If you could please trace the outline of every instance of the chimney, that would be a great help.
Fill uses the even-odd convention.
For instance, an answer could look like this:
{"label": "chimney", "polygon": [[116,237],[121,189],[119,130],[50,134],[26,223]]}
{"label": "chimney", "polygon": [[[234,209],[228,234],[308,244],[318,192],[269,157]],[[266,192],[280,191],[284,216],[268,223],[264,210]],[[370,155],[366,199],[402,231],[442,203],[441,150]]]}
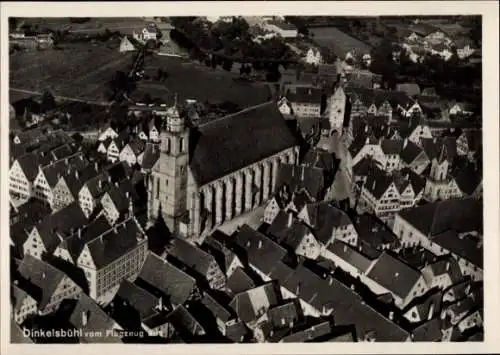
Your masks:
{"label": "chimney", "polygon": [[259,240],[258,247],[258,249],[261,249],[262,247],[262,240]]}
{"label": "chimney", "polygon": [[292,225],[293,220],[293,216],[292,213],[289,213],[288,216],[288,221],[287,226],[290,228]]}
{"label": "chimney", "polygon": [[408,143],[408,139],[406,137],[403,142],[403,149],[406,148],[406,147]]}
{"label": "chimney", "polygon": [[128,200],[130,198],[130,194],[129,191],[127,191],[125,192],[125,196]]}
{"label": "chimney", "polygon": [[450,262],[447,262],[446,265],[446,270],[448,273],[450,266]]}
{"label": "chimney", "polygon": [[110,176],[109,174],[107,179],[109,183],[112,183],[112,179],[111,174]]}
{"label": "chimney", "polygon": [[162,311],[163,309],[163,298],[161,297],[160,296],[158,300],[157,309],[158,311]]}
{"label": "chimney", "polygon": [[330,277],[329,280],[329,285],[330,287],[333,283],[333,277]]}
{"label": "chimney", "polygon": [[365,141],[365,145],[368,145],[370,142],[370,140],[368,136]]}
{"label": "chimney", "polygon": [[99,166],[98,162],[95,162],[94,166],[96,171],[99,171]]}
{"label": "chimney", "polygon": [[395,312],[391,311],[389,313],[389,319],[392,320],[394,319],[394,313]]}
{"label": "chimney", "polygon": [[77,170],[75,170],[75,178],[78,179],[79,179],[79,174]]}
{"label": "chimney", "polygon": [[298,295],[300,294],[300,285],[301,287],[300,283],[301,282],[299,282],[296,287],[296,291],[295,294]]}
{"label": "chimney", "polygon": [[[119,187],[118,181],[115,181],[114,186],[118,188],[118,185]],[[111,177],[109,177],[109,181],[111,184]]]}
{"label": "chimney", "polygon": [[102,180],[98,180],[98,188],[101,189],[102,189]]}
{"label": "chimney", "polygon": [[81,239],[81,228],[78,228],[77,233],[78,238]]}
{"label": "chimney", "polygon": [[46,277],[45,271],[44,273],[43,271],[41,277],[42,275],[42,279],[45,279]]}
{"label": "chimney", "polygon": [[305,168],[302,164],[301,177],[301,181],[304,181],[305,169]]}
{"label": "chimney", "polygon": [[82,326],[86,327],[85,326],[87,325],[90,311],[83,311],[82,314]]}
{"label": "chimney", "polygon": [[374,179],[372,186],[372,191],[374,191],[376,186],[376,182]]}
{"label": "chimney", "polygon": [[399,272],[396,272],[395,275],[395,277],[399,277]]}

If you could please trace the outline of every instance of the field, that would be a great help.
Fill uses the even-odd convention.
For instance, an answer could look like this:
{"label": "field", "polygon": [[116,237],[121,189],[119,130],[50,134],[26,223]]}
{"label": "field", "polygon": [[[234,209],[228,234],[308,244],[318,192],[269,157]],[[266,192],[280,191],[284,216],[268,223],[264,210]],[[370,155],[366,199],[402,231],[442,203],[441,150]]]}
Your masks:
{"label": "field", "polygon": [[220,102],[225,101],[233,102],[242,108],[258,104],[268,100],[270,93],[267,85],[255,83],[255,84],[239,82],[233,79],[239,76],[232,72],[227,72],[219,68],[215,70],[205,67],[199,64],[177,58],[155,56],[146,58],[144,68],[146,73],[155,77],[158,68],[168,72],[169,76],[164,82],[158,82],[151,80],[146,80],[139,82],[137,88],[132,97],[133,99],[141,100],[147,92],[153,98],[167,99],[177,94],[179,100],[190,99],[196,99],[200,101]]}
{"label": "field", "polygon": [[148,22],[139,17],[131,18],[117,17],[97,18],[93,18],[86,22],[82,23],[74,23],[68,18],[59,18],[55,17],[53,18],[26,18],[22,19],[26,25],[35,25],[41,28],[46,28],[53,31],[60,30],[69,30],[74,33],[85,33],[90,34],[104,31],[106,28],[112,31],[119,31],[125,34],[131,34],[133,30],[140,30]]}
{"label": "field", "polygon": [[103,100],[105,84],[117,70],[127,70],[132,61],[134,53],[119,53],[117,48],[101,44],[74,44],[58,50],[16,52],[10,55],[10,87],[12,92],[16,89],[36,91],[50,90],[54,95],[80,99],[97,100]]}

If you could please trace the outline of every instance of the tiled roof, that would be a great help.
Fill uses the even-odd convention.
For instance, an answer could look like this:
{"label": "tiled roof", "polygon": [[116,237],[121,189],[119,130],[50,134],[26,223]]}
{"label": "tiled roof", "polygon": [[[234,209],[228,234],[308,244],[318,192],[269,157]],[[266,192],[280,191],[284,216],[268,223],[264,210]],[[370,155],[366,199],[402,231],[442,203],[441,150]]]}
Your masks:
{"label": "tiled roof", "polygon": [[282,338],[280,342],[289,343],[295,343],[313,341],[318,338],[325,335],[329,334],[333,329],[331,323],[328,321],[327,321],[314,325],[304,330],[299,331],[286,336]]}
{"label": "tiled roof", "polygon": [[406,164],[411,164],[419,155],[423,151],[421,147],[410,141],[407,141],[407,143],[405,147],[401,150],[400,157]]}
{"label": "tiled roof", "polygon": [[[193,138],[196,142],[196,146],[193,152],[190,166],[196,181],[200,185],[207,183],[284,150],[299,145],[298,139],[288,126],[274,102],[271,102],[247,109],[232,115],[217,119],[199,127],[199,136]],[[256,149],[247,149],[252,146]],[[205,164],[208,160],[211,164]]]}
{"label": "tiled roof", "polygon": [[463,278],[461,270],[457,260],[450,255],[445,256],[440,258],[436,261],[427,265],[432,271],[435,276],[439,276],[444,274],[448,274],[451,280],[452,284],[456,284]]}
{"label": "tiled roof", "polygon": [[141,230],[141,229],[133,218],[116,225],[107,233],[87,243],[89,249],[94,263],[97,269],[103,268],[120,258],[138,246],[141,241],[139,238],[145,238]]}
{"label": "tiled roof", "polygon": [[267,316],[271,324],[275,328],[290,327],[290,325],[296,324],[300,320],[301,316],[301,309],[297,305],[296,301],[289,301],[287,303],[270,308],[267,312]]}
{"label": "tiled roof", "polygon": [[95,198],[99,198],[103,193],[107,191],[107,190],[112,184],[109,174],[105,171],[93,178],[92,178],[83,184],[88,188],[88,189],[91,195]]}
{"label": "tiled roof", "polygon": [[367,277],[368,277],[403,299],[407,297],[413,287],[422,275],[419,271],[404,263],[396,257],[384,251],[368,272]]}
{"label": "tiled roof", "polygon": [[207,292],[205,292],[201,301],[211,312],[216,318],[222,320],[220,321],[226,322],[233,318],[233,314],[227,309],[225,305],[222,304],[215,298]]}
{"label": "tiled roof", "polygon": [[137,138],[128,143],[128,144],[136,156],[140,155],[144,151],[146,144],[144,140]]}
{"label": "tiled roof", "polygon": [[224,244],[229,240],[230,237],[221,231],[218,230],[213,233],[205,238],[201,247],[215,258],[215,259],[222,271],[226,273],[228,271],[237,255]]}
{"label": "tiled roof", "polygon": [[438,318],[434,318],[420,325],[412,331],[411,339],[415,342],[438,342],[442,340],[443,336],[441,329],[441,320]]}
{"label": "tiled roof", "polygon": [[235,294],[246,291],[256,286],[255,282],[252,279],[241,267],[237,267],[233,272],[228,279],[226,283],[226,287],[231,293]]}
{"label": "tiled roof", "polygon": [[389,188],[394,182],[393,176],[386,173],[386,172],[375,166],[371,174],[367,176],[367,180],[363,187],[371,193],[377,200],[383,196],[383,195]]}
{"label": "tiled roof", "polygon": [[445,137],[443,138],[422,138],[421,141],[422,146],[426,154],[430,160],[434,159],[439,157],[443,150],[444,149],[447,159],[453,159],[457,154],[456,140],[451,137]]}
{"label": "tiled roof", "polygon": [[50,187],[54,187],[58,182],[60,177],[65,175],[69,175],[72,170],[78,170],[82,169],[88,165],[88,161],[84,156],[82,152],[79,152],[74,155],[70,157],[67,157],[45,166],[41,169]]}
{"label": "tiled roof", "polygon": [[364,273],[368,270],[371,265],[373,261],[361,253],[350,245],[336,239],[327,249],[331,252],[360,271],[360,273]]}
{"label": "tiled roof", "polygon": [[173,238],[170,243],[167,249],[167,253],[174,257],[189,268],[192,269],[201,275],[206,276],[210,266],[215,260],[214,256],[204,251],[199,247],[183,239],[177,238]]}
{"label": "tiled roof", "polygon": [[115,297],[115,301],[117,298],[125,302],[139,313],[141,320],[149,317],[158,312],[155,309],[159,302],[159,298],[155,296],[131,282],[127,280],[123,280],[120,285],[119,289]]}
{"label": "tiled roof", "polygon": [[138,279],[142,280],[148,284],[161,291],[167,296],[168,296],[172,304],[182,304],[189,298],[191,293],[194,289],[196,284],[195,280],[190,276],[167,261],[152,253],[150,253],[145,262],[138,277]]}
{"label": "tiled roof", "polygon": [[402,83],[396,85],[396,90],[399,91],[404,92],[410,96],[416,96],[420,94],[420,88],[418,84],[414,83]]}
{"label": "tiled roof", "polygon": [[433,317],[440,315],[442,306],[443,291],[438,288],[433,288],[423,295],[414,299],[407,305],[403,311],[404,314],[415,307],[418,313],[420,319],[428,319],[430,311],[434,312],[430,315]]}
{"label": "tiled roof", "polygon": [[308,204],[306,208],[309,219],[314,235],[319,242],[326,244],[331,238],[333,230],[340,227],[345,227],[350,225],[353,223],[345,212],[327,202],[317,202],[319,203]]}
{"label": "tiled roof", "polygon": [[179,304],[167,317],[168,322],[173,325],[174,329],[180,333],[187,333],[191,336],[197,336],[204,335],[206,332],[202,326],[197,319],[195,314],[191,313],[187,307]]}
{"label": "tiled roof", "polygon": [[451,175],[452,175],[456,183],[460,190],[467,195],[472,195],[482,181],[482,167],[477,163],[472,163],[468,162],[465,166],[459,167],[453,171]]}
{"label": "tiled roof", "polygon": [[270,239],[261,233],[252,229],[252,228],[245,224],[246,225],[241,226],[234,237],[234,242],[241,248],[246,251],[249,261],[256,266],[265,270],[269,270],[287,254],[286,250]]}
{"label": "tiled roof", "polygon": [[10,317],[10,343],[15,344],[22,344],[20,343],[28,344],[32,344],[34,343],[32,339],[28,336],[26,336],[20,326],[15,322],[14,317]]}
{"label": "tiled roof", "polygon": [[61,241],[61,237],[67,236],[75,229],[84,226],[88,221],[83,212],[78,202],[75,202],[46,217],[39,223],[35,226],[43,242],[48,253],[52,253]]}
{"label": "tiled roof", "polygon": [[160,149],[159,144],[155,143],[148,142],[145,147],[144,154],[142,162],[142,165],[141,165],[143,169],[152,169],[153,167],[156,163],[159,158],[160,154]]}
{"label": "tiled roof", "polygon": [[371,46],[349,35],[334,27],[326,27],[324,28],[316,28],[310,29],[314,35],[315,42],[322,46],[328,47],[339,57],[344,58],[347,53],[354,51],[360,55],[369,54],[371,50]]}
{"label": "tiled roof", "polygon": [[408,335],[403,329],[364,303],[356,293],[349,288],[332,277],[325,279],[321,278],[308,269],[301,265],[297,269],[284,280],[280,280],[281,285],[307,303],[311,304],[315,308],[322,311],[323,307],[332,308],[335,315],[335,324],[340,326],[345,325],[355,325],[357,336],[363,338],[368,334],[375,332],[376,341],[401,341],[406,339]]}
{"label": "tiled roof", "polygon": [[102,215],[85,226],[83,226],[73,234],[61,242],[61,246],[65,247],[69,252],[73,259],[73,260],[77,260],[81,253],[85,245],[85,244],[106,233],[112,228],[107,219],[104,215]]}
{"label": "tiled roof", "polygon": [[396,248],[400,245],[398,238],[385,224],[375,217],[371,215],[365,214],[364,215],[356,216],[353,221],[355,226],[355,228],[358,233],[358,238],[368,243],[377,249],[383,245],[387,245],[388,244]]}
{"label": "tiled roof", "polygon": [[430,203],[399,212],[399,215],[418,230],[425,236],[429,236],[438,234],[448,230],[454,230],[458,233],[483,230],[483,204],[482,200],[468,198],[466,199],[452,199],[438,202]]}
{"label": "tiled roof", "polygon": [[482,240],[479,239],[471,235],[460,236],[456,231],[450,230],[446,231],[431,237],[432,242],[468,261],[480,268],[483,268],[483,251]]}
{"label": "tiled roof", "polygon": [[247,323],[254,321],[266,312],[271,307],[278,305],[279,301],[279,295],[276,291],[274,283],[268,283],[235,295],[233,299],[230,303],[230,307],[234,310],[240,319]]}
{"label": "tiled roof", "polygon": [[383,139],[381,142],[381,147],[383,152],[387,155],[394,155],[398,154],[402,151],[403,145],[403,140]]}
{"label": "tiled roof", "polygon": [[278,176],[276,185],[278,189],[283,186],[288,186],[292,192],[298,191],[302,188],[305,188],[309,195],[317,199],[321,198],[321,194],[324,187],[324,173],[320,168],[305,166],[299,166],[291,164],[280,164],[278,170]]}
{"label": "tiled roof", "polygon": [[37,295],[34,295],[35,299],[38,303],[38,308],[42,310],[51,302],[51,299],[58,286],[66,275],[62,272],[51,265],[28,254],[29,255],[25,255],[18,269],[19,274],[37,288],[41,292]]}
{"label": "tiled roof", "polygon": [[38,157],[36,153],[28,153],[21,156],[17,159],[17,161],[24,173],[26,177],[29,181],[33,182],[36,177],[38,173],[39,165]]}
{"label": "tiled roof", "polygon": [[128,210],[131,200],[134,204],[139,202],[139,197],[136,190],[129,180],[125,180],[118,184],[112,185],[109,189],[104,195],[109,195],[113,203],[119,212],[124,212]]}
{"label": "tiled roof", "polygon": [[[82,293],[69,319],[70,323],[77,329],[82,329],[83,336],[79,341],[86,343],[120,343],[121,341],[119,337],[113,336],[106,336],[106,331],[115,329],[115,321],[111,318],[90,298]],[[92,333],[92,335],[86,336],[87,333]],[[86,323],[84,323],[84,318],[86,318]]]}

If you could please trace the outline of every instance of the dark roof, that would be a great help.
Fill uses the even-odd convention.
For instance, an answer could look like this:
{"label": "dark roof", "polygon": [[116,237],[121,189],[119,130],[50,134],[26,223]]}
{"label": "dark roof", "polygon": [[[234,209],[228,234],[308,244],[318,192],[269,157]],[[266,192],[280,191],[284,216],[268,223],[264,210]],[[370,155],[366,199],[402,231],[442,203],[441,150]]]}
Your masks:
{"label": "dark roof", "polygon": [[39,166],[38,155],[35,153],[28,153],[21,156],[17,159],[17,161],[24,173],[26,177],[29,181],[33,182],[36,177],[38,173]]}
{"label": "dark roof", "polygon": [[225,273],[227,273],[237,255],[230,249],[224,243],[229,240],[229,236],[217,229],[215,232],[205,238],[201,246],[202,248],[213,256],[221,269]]}
{"label": "dark roof", "polygon": [[442,340],[443,336],[442,331],[441,320],[438,318],[434,318],[420,325],[412,331],[412,341],[417,342],[438,342]]}
{"label": "dark roof", "polygon": [[141,165],[142,169],[152,169],[153,167],[156,163],[159,158],[160,154],[160,149],[159,144],[155,143],[147,142],[145,148],[143,158]]}
{"label": "dark roof", "polygon": [[456,231],[450,230],[446,231],[431,237],[432,242],[464,259],[481,268],[483,268],[483,250],[482,239],[471,235],[460,236]]}
{"label": "dark roof", "polygon": [[450,160],[454,158],[457,154],[457,147],[456,140],[451,137],[446,137],[442,138],[421,138],[421,144],[426,154],[431,161],[435,158],[438,159],[443,152],[444,151],[445,156]]}
{"label": "dark roof", "polygon": [[120,258],[138,246],[141,241],[140,236],[145,239],[145,236],[136,221],[132,218],[131,218],[121,223],[113,226],[113,228],[107,233],[98,237],[87,243],[93,261],[97,269],[103,268]]}
{"label": "dark roof", "polygon": [[324,173],[320,168],[305,166],[299,166],[291,164],[280,164],[278,170],[278,176],[276,185],[278,190],[283,186],[288,186],[292,192],[294,192],[304,188],[310,196],[316,199],[320,199],[324,186]]}
{"label": "dark roof", "polygon": [[123,212],[129,210],[130,202],[137,203],[139,199],[137,192],[130,180],[125,180],[118,184],[111,186],[109,190],[104,194],[103,198],[108,195],[118,211]]}
{"label": "dark roof", "polygon": [[296,324],[299,320],[301,316],[301,311],[298,307],[296,301],[290,301],[286,303],[269,309],[267,313],[267,316],[271,324],[275,328],[290,327],[290,325]]}
{"label": "dark roof", "polygon": [[[83,329],[83,334],[80,340],[81,342],[92,343],[112,343],[121,342],[119,337],[106,335],[106,331],[114,329],[116,322],[111,318],[90,298],[86,294],[81,294],[69,319],[70,323],[77,329]],[[87,320],[86,325],[84,322],[84,314]],[[89,332],[89,336],[85,335]]]}
{"label": "dark roof", "polygon": [[430,203],[399,212],[400,216],[418,230],[425,236],[430,236],[438,234],[448,230],[454,230],[460,233],[474,231],[483,231],[483,203],[482,199],[477,199],[467,198],[465,199],[452,199],[444,201]]}
{"label": "dark roof", "polygon": [[383,195],[389,188],[394,182],[393,176],[389,175],[384,171],[376,166],[375,165],[371,172],[367,177],[366,182],[363,187],[371,193],[377,200],[383,196]]}
{"label": "dark roof", "polygon": [[245,224],[239,229],[233,239],[236,244],[246,251],[249,261],[256,266],[264,270],[270,270],[287,254],[286,250],[273,241],[269,238]]}
{"label": "dark roof", "polygon": [[383,139],[380,144],[383,152],[387,155],[399,155],[403,148],[403,140],[385,139]]}
{"label": "dark roof", "polygon": [[319,242],[326,244],[331,239],[333,230],[340,227],[345,227],[351,225],[352,222],[346,213],[340,209],[327,202],[320,202],[309,204],[306,207],[310,225],[314,235]]}
{"label": "dark roof", "polygon": [[286,336],[282,338],[280,342],[289,343],[295,343],[313,341],[318,338],[326,335],[332,332],[332,326],[329,321],[325,321],[320,323],[307,328],[308,329],[301,330]]}
{"label": "dark roof", "polygon": [[267,24],[273,25],[281,29],[286,30],[296,30],[297,28],[292,24],[284,21],[276,20],[271,20],[266,22],[269,23]]}
{"label": "dark roof", "polygon": [[410,164],[422,153],[423,149],[411,141],[406,141],[406,146],[401,150],[400,157],[406,164]]}
{"label": "dark roof", "polygon": [[452,176],[453,176],[456,183],[460,190],[467,195],[472,195],[482,181],[482,167],[477,163],[468,162],[465,166],[459,168],[452,172]]}
{"label": "dark roof", "polygon": [[88,165],[88,162],[81,151],[75,154],[75,155],[61,159],[43,167],[42,171],[50,187],[54,187],[57,183],[61,176],[69,175],[71,170],[78,170],[82,169]]}
{"label": "dark roof", "polygon": [[279,242],[292,248],[296,250],[307,235],[311,233],[311,231],[308,226],[301,222],[296,219],[291,226],[291,227],[287,229],[285,235],[281,238],[278,239]]}
{"label": "dark roof", "polygon": [[195,280],[190,276],[170,263],[166,260],[161,258],[155,254],[150,253],[145,262],[138,277],[140,279],[144,281],[148,284],[163,292],[167,296],[168,296],[172,304],[182,304],[188,299],[196,284]]}
{"label": "dark roof", "polygon": [[420,319],[428,319],[431,311],[433,312],[431,316],[435,316],[440,314],[442,307],[443,291],[438,288],[433,288],[424,294],[414,299],[407,305],[403,311],[405,313],[415,308],[418,313]]}
{"label": "dark roof", "polygon": [[357,269],[362,273],[364,273],[368,270],[371,265],[373,260],[364,255],[350,245],[338,240],[334,240],[334,241],[329,247],[328,245],[328,250],[337,256]]}
{"label": "dark roof", "polygon": [[[272,307],[278,305],[279,301],[279,295],[276,291],[274,283],[267,283],[257,287],[235,295],[233,299],[230,303],[230,307],[234,310],[240,319],[247,323],[254,321]],[[257,306],[264,308],[257,309]]]}
{"label": "dark roof", "polygon": [[321,89],[314,87],[295,87],[294,90],[289,90],[286,95],[286,97],[291,103],[308,104],[315,104],[320,105],[321,103],[323,93]]}
{"label": "dark roof", "polygon": [[358,295],[352,290],[332,277],[325,279],[320,277],[302,265],[299,265],[287,278],[281,281],[281,285],[307,303],[311,304],[315,308],[322,311],[323,307],[333,309],[335,317],[335,324],[340,326],[345,325],[354,325],[359,338],[363,338],[367,335],[375,332],[376,341],[401,341],[406,340],[408,334],[400,327],[364,303]]}
{"label": "dark roof", "polygon": [[222,118],[214,120],[199,127],[199,134],[190,165],[192,171],[196,181],[200,185],[210,182],[246,166],[250,165],[272,155],[299,144],[297,138],[288,126],[274,102],[256,106]]}
{"label": "dark roof", "polygon": [[10,342],[13,344],[19,344],[23,343],[28,344],[32,344],[34,343],[32,339],[28,336],[26,336],[20,326],[15,322],[14,317],[10,317]]}
{"label": "dark roof", "polygon": [[170,243],[166,252],[178,260],[189,268],[206,277],[210,264],[216,261],[215,260],[214,256],[204,251],[199,247],[183,239],[177,238],[173,238]]}
{"label": "dark roof", "polygon": [[83,212],[78,202],[75,202],[52,214],[47,216],[39,223],[35,226],[43,242],[48,253],[52,253],[61,241],[61,237],[68,236],[72,231],[74,229],[84,226],[88,221]]}
{"label": "dark roof", "polygon": [[228,310],[226,306],[222,304],[215,298],[207,292],[205,292],[201,301],[211,312],[216,318],[226,322],[233,318],[233,314]]}
{"label": "dark roof", "polygon": [[383,252],[368,273],[367,276],[368,277],[401,298],[405,299],[413,287],[421,276],[421,273],[402,261],[386,252]]}
{"label": "dark roof", "polygon": [[[448,274],[451,280],[452,284],[455,284],[461,281],[463,277],[460,267],[456,259],[449,255],[447,255],[440,258],[434,262],[429,264],[428,266],[432,271],[435,276],[443,275],[444,274]],[[425,279],[425,273],[424,276]]]}
{"label": "dark roof", "polygon": [[112,228],[107,219],[103,214],[88,224],[76,230],[74,234],[63,240],[60,246],[68,250],[74,261],[79,257],[85,245],[93,240],[109,231]]}
{"label": "dark roof", "polygon": [[158,312],[155,309],[159,302],[159,298],[155,296],[133,283],[125,279],[121,283],[118,291],[115,297],[115,301],[118,297],[121,301],[124,301],[138,312],[141,320],[149,317]]}
{"label": "dark roof", "polygon": [[384,245],[390,245],[395,248],[395,247],[399,246],[399,240],[397,236],[381,221],[375,217],[368,214],[363,214],[365,215],[356,216],[353,221],[358,234],[358,238],[366,242],[375,248],[379,249],[378,248]]}
{"label": "dark roof", "polygon": [[24,257],[18,269],[19,274],[37,288],[41,292],[37,295],[34,295],[35,299],[38,303],[38,308],[41,310],[50,303],[53,295],[61,281],[67,276],[64,273],[51,265],[28,254],[24,256]]}
{"label": "dark roof", "polygon": [[226,283],[226,287],[231,293],[235,294],[246,291],[256,286],[254,281],[252,279],[241,267],[237,267],[229,277]]}

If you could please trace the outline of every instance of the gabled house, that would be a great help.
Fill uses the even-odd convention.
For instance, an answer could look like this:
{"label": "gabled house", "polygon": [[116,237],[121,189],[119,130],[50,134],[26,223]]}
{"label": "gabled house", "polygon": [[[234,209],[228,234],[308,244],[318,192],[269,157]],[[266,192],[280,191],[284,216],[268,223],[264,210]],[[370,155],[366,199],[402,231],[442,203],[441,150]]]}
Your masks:
{"label": "gabled house", "polygon": [[129,139],[129,133],[127,130],[120,132],[117,137],[111,139],[108,146],[107,145],[106,156],[107,160],[114,162],[120,159],[120,154],[126,145]]}
{"label": "gabled house", "polygon": [[120,183],[116,183],[105,192],[100,199],[100,204],[101,204],[105,215],[111,225],[115,224],[121,217],[134,216],[135,207],[141,204],[136,190],[130,180],[125,180]]}
{"label": "gabled house", "polygon": [[471,277],[476,280],[482,280],[483,274],[483,204],[482,199],[467,198],[467,199],[455,199],[431,203],[399,212],[396,216],[393,227],[394,233],[399,236],[404,245],[414,245],[419,244],[437,255],[451,254],[458,262],[462,275]]}
{"label": "gabled house", "polygon": [[219,266],[214,256],[206,252],[198,246],[191,243],[183,239],[175,238],[168,244],[167,251],[168,255],[173,257],[185,265],[188,271],[193,273],[193,275],[198,276],[213,289],[219,290],[223,289],[225,285],[226,277]]}
{"label": "gabled house", "polygon": [[478,162],[466,162],[457,166],[450,173],[450,179],[446,198],[461,198],[468,197],[481,198],[483,194],[483,176],[482,168]]}
{"label": "gabled house", "polygon": [[88,221],[78,203],[74,203],[53,214],[47,216],[37,223],[31,230],[26,240],[23,245],[23,249],[24,255],[30,255],[36,258],[40,259],[45,255],[52,255],[58,246],[65,237],[71,234],[77,228],[84,226]]}
{"label": "gabled house", "polygon": [[336,266],[343,270],[354,278],[357,278],[368,271],[374,261],[362,253],[356,247],[338,240],[336,240],[327,247],[322,250],[321,256],[334,262]]}
{"label": "gabled house", "polygon": [[107,304],[112,300],[117,291],[122,280],[125,279],[133,280],[137,277],[147,256],[147,238],[144,232],[135,219],[131,218],[121,223],[116,225],[111,229],[95,238],[85,243],[78,257],[75,264],[83,270],[89,286],[89,295],[95,300],[100,303]]}
{"label": "gabled house", "polygon": [[443,290],[435,288],[431,288],[428,292],[421,296],[416,298],[408,305],[402,311],[403,315],[409,322],[414,323],[419,323],[429,321],[436,318],[440,316],[442,307]]}
{"label": "gabled house", "polygon": [[298,219],[300,220],[312,230],[313,235],[322,246],[327,246],[335,240],[339,240],[354,246],[357,245],[358,237],[357,233],[351,220],[345,212],[327,202],[319,202],[305,205],[298,215]]}
{"label": "gabled house", "polygon": [[174,306],[184,304],[194,294],[196,287],[196,280],[184,271],[178,268],[168,261],[153,253],[149,253],[145,261],[135,282],[137,285],[154,294],[161,294]]}
{"label": "gabled house", "polygon": [[321,115],[321,110],[322,104],[323,94],[322,90],[314,87],[297,87],[289,90],[286,94],[285,98],[286,97],[292,108],[293,113],[296,117],[307,118],[319,118]]}
{"label": "gabled house", "polygon": [[276,190],[280,190],[282,187],[286,186],[291,193],[300,193],[302,189],[309,197],[315,200],[320,200],[324,198],[325,188],[324,173],[322,169],[304,165],[300,166],[291,164],[280,164],[278,168],[278,175],[276,185]]}
{"label": "gabled house", "polygon": [[270,199],[265,208],[263,219],[264,222],[268,224],[272,224],[275,219],[278,215],[280,211],[282,211],[285,207],[286,206],[282,199],[279,195],[275,195]]}
{"label": "gabled house", "polygon": [[18,272],[20,277],[19,284],[20,286],[23,282],[27,282],[28,287],[34,287],[34,292],[33,297],[36,302],[36,310],[38,314],[43,315],[56,311],[63,300],[68,299],[76,299],[81,296],[82,290],[74,281],[61,271],[53,266],[30,255],[25,255],[18,268]]}
{"label": "gabled house", "polygon": [[143,157],[145,146],[145,142],[139,138],[136,138],[125,145],[121,151],[119,156],[119,160],[127,162],[131,166],[137,164],[141,165]]}
{"label": "gabled house", "polygon": [[374,263],[362,278],[362,282],[370,288],[375,294],[379,295],[389,293],[393,296],[395,304],[399,309],[403,309],[414,299],[426,293],[429,288],[426,283],[422,274],[417,270],[406,264],[388,252],[384,251]]}
{"label": "gabled house", "polygon": [[385,163],[384,170],[388,172],[398,169],[400,162],[400,153],[404,148],[407,141],[399,140],[383,139],[380,143],[381,149],[384,155],[384,161]]}
{"label": "gabled house", "polygon": [[18,199],[25,200],[34,194],[34,183],[38,173],[39,167],[39,156],[35,153],[27,153],[14,160],[11,165],[9,171],[9,192],[11,197]]}
{"label": "gabled house", "polygon": [[109,316],[104,311],[96,302],[86,295],[82,294],[73,309],[69,318],[69,322],[76,330],[82,330],[78,340],[83,343],[122,343],[120,333],[123,329]]}
{"label": "gabled house", "polygon": [[256,287],[256,283],[255,282],[242,267],[237,267],[228,279],[226,283],[226,288],[229,293],[233,295],[243,292]]}
{"label": "gabled house", "polygon": [[28,317],[37,313],[37,295],[35,291],[31,290],[28,285],[19,284],[19,280],[14,280],[10,290],[12,311],[12,317],[16,324],[22,324]]}
{"label": "gabled house", "polygon": [[430,163],[430,161],[424,150],[420,146],[410,140],[406,140],[406,145],[404,144],[399,156],[399,160],[400,164],[399,169],[406,168],[410,169],[417,174],[421,175],[426,170]]}
{"label": "gabled house", "polygon": [[118,132],[114,129],[111,127],[109,126],[105,128],[99,136],[98,139],[99,142],[104,142],[109,139],[113,139],[118,137]]}
{"label": "gabled house", "polygon": [[474,156],[477,152],[481,150],[482,146],[482,135],[481,131],[463,131],[457,139],[457,154],[469,157]]}
{"label": "gabled house", "polygon": [[304,59],[305,63],[317,66],[321,64],[323,60],[320,50],[316,48],[310,47],[307,51]]}
{"label": "gabled house", "polygon": [[458,262],[450,255],[446,255],[448,256],[443,257],[438,260],[427,265],[422,268],[421,271],[427,284],[431,288],[438,288],[442,290],[447,289],[447,288],[460,282],[463,278]]}
{"label": "gabled house", "polygon": [[81,207],[87,217],[89,217],[95,209],[100,198],[112,185],[111,177],[107,171],[105,171],[100,174],[96,176],[85,182],[81,188],[78,193],[78,200]]}
{"label": "gabled house", "polygon": [[236,253],[224,244],[230,237],[225,234],[222,231],[218,230],[213,233],[205,238],[201,246],[201,248],[213,256],[217,262],[221,270],[228,279],[235,271],[239,269],[243,266],[242,262]]}

